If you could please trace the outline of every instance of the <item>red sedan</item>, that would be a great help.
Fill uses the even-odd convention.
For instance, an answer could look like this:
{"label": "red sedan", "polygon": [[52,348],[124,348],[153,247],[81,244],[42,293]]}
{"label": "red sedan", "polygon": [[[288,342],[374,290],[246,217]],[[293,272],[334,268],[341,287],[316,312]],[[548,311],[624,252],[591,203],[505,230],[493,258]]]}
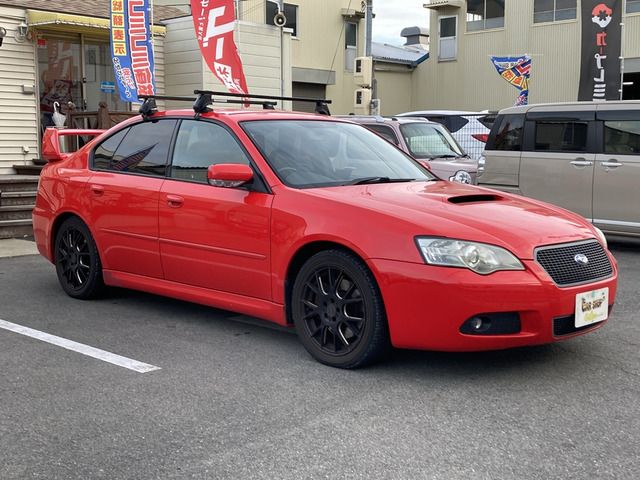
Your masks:
{"label": "red sedan", "polygon": [[136,289],[235,311],[295,328],[305,348],[320,362],[342,368],[355,368],[379,358],[388,346],[451,351],[499,349],[552,342],[595,330],[606,322],[616,295],[617,267],[602,234],[582,217],[545,203],[486,189],[439,180],[411,158],[364,127],[325,116],[287,112],[209,109],[199,115],[187,110],[161,112],[128,120],[97,136],[74,154],[59,153],[56,138],[44,150],[50,161],[42,173],[33,220],[37,244],[42,255],[55,264],[61,286],[69,296],[86,300],[106,285]]}

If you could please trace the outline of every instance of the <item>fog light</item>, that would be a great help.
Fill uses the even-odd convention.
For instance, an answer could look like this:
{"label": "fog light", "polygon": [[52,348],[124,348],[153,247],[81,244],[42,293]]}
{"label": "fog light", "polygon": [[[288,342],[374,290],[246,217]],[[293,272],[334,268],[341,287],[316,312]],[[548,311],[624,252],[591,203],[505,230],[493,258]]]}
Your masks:
{"label": "fog light", "polygon": [[503,335],[516,334],[521,331],[521,324],[518,312],[502,312],[498,313],[483,313],[475,315],[465,321],[460,328],[461,333],[469,335]]}
{"label": "fog light", "polygon": [[491,327],[491,322],[489,318],[484,317],[473,317],[469,322],[469,326],[473,332],[479,333],[487,330]]}

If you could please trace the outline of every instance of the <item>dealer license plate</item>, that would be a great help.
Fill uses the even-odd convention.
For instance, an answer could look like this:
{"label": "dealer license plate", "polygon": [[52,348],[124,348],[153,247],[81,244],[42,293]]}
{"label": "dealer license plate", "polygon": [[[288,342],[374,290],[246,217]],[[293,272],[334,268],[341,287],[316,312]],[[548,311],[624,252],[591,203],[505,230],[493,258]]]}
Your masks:
{"label": "dealer license plate", "polygon": [[575,327],[578,328],[606,320],[608,316],[608,288],[605,288],[582,293],[576,295],[575,310]]}

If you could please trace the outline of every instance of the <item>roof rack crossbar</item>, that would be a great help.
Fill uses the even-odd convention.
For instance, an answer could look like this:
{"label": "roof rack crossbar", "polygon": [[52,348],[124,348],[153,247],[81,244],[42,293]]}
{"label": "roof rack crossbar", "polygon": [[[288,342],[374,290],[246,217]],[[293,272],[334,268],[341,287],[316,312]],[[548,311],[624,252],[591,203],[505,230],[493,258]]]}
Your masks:
{"label": "roof rack crossbar", "polygon": [[211,95],[233,97],[240,98],[255,99],[274,100],[289,101],[310,102],[314,103],[321,102],[328,104],[332,104],[332,101],[327,99],[319,99],[304,97],[287,97],[283,96],[261,95],[248,94],[202,90],[194,90],[194,94],[207,94]]}

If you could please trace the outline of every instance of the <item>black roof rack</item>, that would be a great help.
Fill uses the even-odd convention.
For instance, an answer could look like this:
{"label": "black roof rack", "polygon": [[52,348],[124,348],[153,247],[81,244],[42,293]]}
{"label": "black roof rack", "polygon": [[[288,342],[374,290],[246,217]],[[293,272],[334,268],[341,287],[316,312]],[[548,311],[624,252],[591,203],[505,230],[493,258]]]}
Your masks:
{"label": "black roof rack", "polygon": [[149,120],[158,110],[156,100],[185,101],[194,102],[193,107],[196,119],[203,113],[210,111],[209,105],[213,103],[240,104],[262,105],[264,109],[274,109],[276,102],[272,101],[231,100],[225,99],[218,100],[213,98],[210,94],[202,93],[196,97],[184,96],[171,96],[161,95],[139,96],[138,98],[144,101],[139,109],[139,113],[143,116],[144,120]]}
{"label": "black roof rack", "polygon": [[[332,101],[327,99],[318,99],[303,97],[292,97],[280,96],[262,95],[248,94],[224,92],[218,91],[198,90],[194,90],[194,94],[201,95],[205,95],[241,98],[249,100],[254,99],[264,100],[308,102],[316,104],[315,112],[324,115],[330,115],[328,104],[332,103]],[[242,101],[242,103],[251,103]]]}

